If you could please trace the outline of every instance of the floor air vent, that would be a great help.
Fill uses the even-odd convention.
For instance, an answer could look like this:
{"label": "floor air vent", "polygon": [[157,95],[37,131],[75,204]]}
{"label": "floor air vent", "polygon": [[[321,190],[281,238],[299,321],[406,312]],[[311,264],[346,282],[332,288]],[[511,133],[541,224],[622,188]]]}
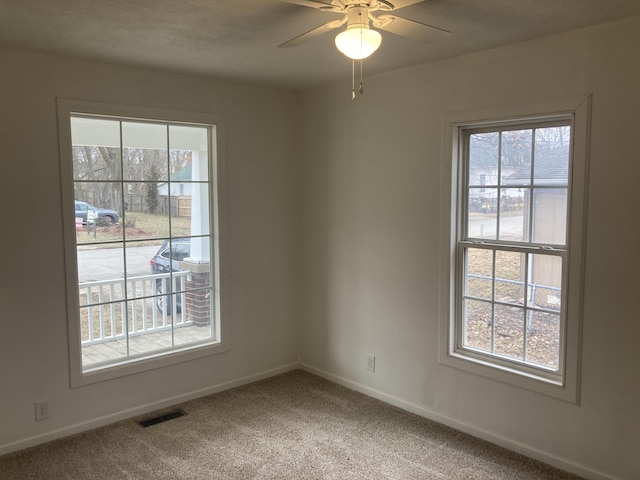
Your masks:
{"label": "floor air vent", "polygon": [[181,417],[186,415],[185,411],[179,410],[174,410],[174,411],[137,422],[140,425],[145,428],[170,420]]}

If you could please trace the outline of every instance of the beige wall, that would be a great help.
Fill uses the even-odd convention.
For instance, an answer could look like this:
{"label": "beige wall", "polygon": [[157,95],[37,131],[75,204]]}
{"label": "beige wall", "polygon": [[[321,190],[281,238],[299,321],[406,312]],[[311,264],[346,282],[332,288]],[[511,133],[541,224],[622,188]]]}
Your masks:
{"label": "beige wall", "polygon": [[[0,190],[2,273],[0,283],[0,453],[115,419],[145,409],[213,390],[228,382],[248,381],[266,373],[296,365],[298,354],[295,322],[299,315],[299,201],[299,95],[284,90],[232,84],[191,77],[99,64],[0,48],[0,155],[2,186]],[[226,287],[230,333],[230,350],[226,353],[76,389],[69,389],[69,374],[60,176],[56,107],[56,97],[210,113],[222,116],[226,133],[226,241],[228,266]],[[34,423],[33,401],[45,398],[50,400],[50,420]]]}
{"label": "beige wall", "polygon": [[[640,237],[638,187],[640,176],[637,129],[640,106],[640,18],[375,76],[365,78],[366,93],[351,103],[348,83],[320,88],[304,93],[306,170],[305,175],[304,263],[305,295],[302,335],[303,363],[319,373],[376,396],[592,478],[640,479],[637,451],[640,440],[640,367],[638,295],[640,263],[633,249]],[[448,112],[507,104],[527,103],[593,93],[583,341],[582,403],[578,406],[438,364],[441,219],[442,114]],[[366,371],[366,354],[376,355],[376,373]]]}

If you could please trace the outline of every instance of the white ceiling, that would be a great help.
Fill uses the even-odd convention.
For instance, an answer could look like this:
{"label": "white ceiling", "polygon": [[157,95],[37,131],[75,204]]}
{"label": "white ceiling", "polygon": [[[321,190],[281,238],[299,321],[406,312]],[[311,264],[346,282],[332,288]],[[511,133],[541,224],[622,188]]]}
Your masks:
{"label": "white ceiling", "polygon": [[[276,48],[285,41],[337,17],[333,14],[277,0],[0,0],[0,45],[36,50],[112,62],[297,89],[351,78],[351,62],[337,51],[333,43],[337,30],[292,48]],[[640,15],[640,0],[427,0],[421,3],[396,11],[398,15],[449,30],[453,33],[447,38],[426,43],[410,40],[384,31],[381,49],[365,61],[365,72],[371,74],[516,42],[626,17]]]}

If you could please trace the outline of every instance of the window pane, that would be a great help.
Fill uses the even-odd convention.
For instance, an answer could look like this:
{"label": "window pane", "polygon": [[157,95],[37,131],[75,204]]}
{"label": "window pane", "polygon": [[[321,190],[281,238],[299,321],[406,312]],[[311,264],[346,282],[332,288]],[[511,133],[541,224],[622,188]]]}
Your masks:
{"label": "window pane", "polygon": [[[209,186],[205,183],[189,183],[185,185],[187,194],[171,198],[172,210],[178,214],[172,219],[173,235],[207,235],[210,233],[209,228]],[[196,204],[198,208],[194,207]]]}
{"label": "window pane", "polygon": [[143,149],[162,150],[166,151],[168,148],[167,129],[167,125],[143,122],[128,122],[124,121],[122,124],[122,143],[124,148],[134,148]]}
{"label": "window pane", "polygon": [[468,248],[466,252],[467,256],[466,285],[465,295],[467,296],[491,300],[493,295],[492,290],[493,254],[493,250]]}
{"label": "window pane", "polygon": [[495,279],[495,299],[500,302],[520,305],[524,305],[524,294],[525,290],[524,283],[524,269],[523,260],[526,256],[522,253],[507,251],[496,251]]}
{"label": "window pane", "polygon": [[111,120],[83,118],[77,117],[71,119],[72,153],[74,180],[78,181],[113,180],[120,180],[120,139],[119,122]]}
{"label": "window pane", "polygon": [[169,145],[172,150],[195,151],[208,152],[208,131],[207,127],[188,125],[169,125]]}
{"label": "window pane", "polygon": [[520,241],[526,240],[526,228],[524,210],[524,194],[522,189],[512,188],[501,189],[500,218],[500,233],[499,237],[501,240]]}
{"label": "window pane", "polygon": [[568,193],[566,188],[536,188],[533,193],[534,197],[533,208],[533,242],[558,245],[566,245],[567,214],[567,195]]}
{"label": "window pane", "polygon": [[125,230],[125,240],[129,242],[147,239],[167,238],[171,235],[170,216],[170,206],[167,200],[156,187],[156,183],[142,182],[130,182],[127,183],[130,194],[126,195],[127,201],[132,203],[127,203],[127,210],[125,218],[126,229]]}
{"label": "window pane", "polygon": [[463,341],[463,346],[488,352],[491,352],[492,340],[492,308],[491,303],[473,300],[464,300],[463,327],[464,334]]}
{"label": "window pane", "polygon": [[76,243],[88,243],[118,241],[122,239],[122,231],[119,225],[122,217],[122,198],[120,182],[75,182],[74,189],[75,199],[74,203],[75,209],[74,215],[76,224]]}
{"label": "window pane", "polygon": [[129,333],[132,334],[143,333],[148,328],[153,328],[153,316],[154,312],[152,298],[147,298],[141,297],[139,298],[132,298],[127,301],[128,311],[128,321]]}
{"label": "window pane", "polygon": [[88,145],[120,148],[120,131],[119,122],[115,120],[78,117],[72,117],[70,120],[71,128],[72,144],[76,146]]}
{"label": "window pane", "polygon": [[170,165],[171,177],[171,182],[194,181],[208,181],[208,129],[201,127],[175,125],[169,126],[169,147],[171,151],[171,161]]}
{"label": "window pane", "polygon": [[[192,343],[206,341],[214,339],[213,327],[213,323],[209,322],[208,324],[194,324],[187,314],[185,321],[185,326],[181,328],[176,328],[174,332],[174,341],[176,346],[183,346]],[[209,308],[213,309],[213,300],[210,296],[207,300],[209,303]]]}
{"label": "window pane", "polygon": [[[124,278],[124,251],[121,243],[105,243],[105,244],[86,246],[78,245],[77,250],[78,280],[83,287],[90,282],[110,281]],[[114,298],[120,299],[123,297],[115,297]]]}
{"label": "window pane", "polygon": [[[83,364],[84,368],[110,360],[119,360],[127,356],[127,351],[125,334],[126,319],[123,318],[123,302],[101,306],[80,307],[80,325],[81,331]],[[94,348],[86,348],[90,344]],[[110,339],[105,343],[103,339]]]}
{"label": "window pane", "polygon": [[168,176],[167,159],[167,152],[166,147],[162,149],[139,148],[130,146],[124,149],[123,170],[123,179],[126,181],[143,181],[166,182]]}
{"label": "window pane", "polygon": [[99,146],[77,145],[72,148],[74,179],[77,181],[107,181],[120,180],[121,176],[120,169],[121,165],[120,158],[120,148],[105,147]]}
{"label": "window pane", "polygon": [[529,287],[529,291],[530,303],[532,307],[556,311],[560,311],[561,307],[562,263],[562,258],[558,256],[548,255],[530,255],[530,275],[531,279]]}
{"label": "window pane", "polygon": [[520,360],[524,360],[524,308],[512,307],[501,305],[495,305],[495,353],[499,355],[505,356]]}
{"label": "window pane", "polygon": [[469,188],[468,221],[468,237],[473,238],[495,239],[497,232],[497,189]]}
{"label": "window pane", "polygon": [[171,325],[173,317],[182,313],[182,297],[173,293],[169,294],[173,285],[169,274],[154,276],[153,283],[155,290],[155,295],[152,299],[154,306],[154,311],[157,316],[159,324],[162,326]]}
{"label": "window pane", "polygon": [[526,346],[527,354],[526,358],[528,362],[549,368],[558,369],[559,365],[560,333],[560,316],[556,314],[529,311],[527,342]]}
{"label": "window pane", "polygon": [[501,166],[501,185],[529,185],[531,182],[531,162],[532,140],[532,129],[518,130],[506,131],[502,133]]}
{"label": "window pane", "polygon": [[[191,274],[186,277],[186,287],[187,291],[183,294],[184,301],[188,307],[184,311],[184,316],[182,328],[176,328],[175,333],[175,338],[176,344],[187,344],[195,341],[209,339],[213,338],[213,325],[211,321],[213,310],[213,297],[210,288],[195,289],[198,285],[199,280],[197,275]],[[208,275],[204,275],[200,277],[202,284],[208,286]]]}
{"label": "window pane", "polygon": [[552,185],[568,186],[570,132],[570,127],[566,126],[542,128],[535,130],[534,185]]}
{"label": "window pane", "polygon": [[[487,133],[479,133],[470,135],[469,160],[469,185],[497,185],[498,162],[499,154],[499,132],[489,132]],[[486,183],[479,183],[484,174]]]}
{"label": "window pane", "polygon": [[124,338],[124,332],[122,310],[123,302],[107,304],[99,306],[89,306],[81,308],[81,316],[82,322],[81,326],[82,340],[84,341],[107,338]]}
{"label": "window pane", "polygon": [[163,316],[159,314],[154,307],[152,299],[141,299],[127,302],[129,319],[129,351],[131,356],[138,356],[148,354],[160,350],[166,350],[172,347],[172,316],[165,316],[163,321]]}
{"label": "window pane", "polygon": [[[188,265],[202,265],[206,264],[208,265],[211,260],[211,237],[194,237],[191,238],[187,247],[188,249],[185,253],[184,261]],[[207,276],[207,286],[209,286],[209,279]],[[202,287],[204,284],[201,284]]]}

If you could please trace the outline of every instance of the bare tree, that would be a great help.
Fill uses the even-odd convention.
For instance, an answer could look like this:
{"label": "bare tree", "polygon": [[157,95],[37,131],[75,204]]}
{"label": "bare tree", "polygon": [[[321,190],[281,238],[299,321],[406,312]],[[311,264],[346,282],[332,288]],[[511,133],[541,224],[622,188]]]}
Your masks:
{"label": "bare tree", "polygon": [[191,151],[173,150],[168,151],[156,149],[128,148],[123,149],[103,146],[73,146],[73,161],[76,198],[95,204],[100,207],[113,209],[122,213],[124,209],[123,200],[123,187],[127,184],[129,193],[135,193],[148,196],[151,188],[155,187],[157,195],[157,183],[168,180],[170,172],[177,172],[191,164]]}

